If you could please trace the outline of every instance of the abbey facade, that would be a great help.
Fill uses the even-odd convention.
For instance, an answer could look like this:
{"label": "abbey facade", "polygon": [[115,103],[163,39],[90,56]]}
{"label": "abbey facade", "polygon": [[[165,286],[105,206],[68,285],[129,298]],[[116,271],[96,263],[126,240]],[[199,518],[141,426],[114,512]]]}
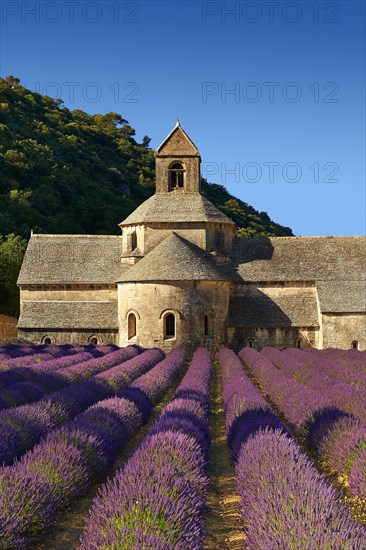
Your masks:
{"label": "abbey facade", "polygon": [[23,341],[53,343],[116,343],[121,346],[137,343],[144,347],[158,346],[166,351],[183,345],[189,351],[200,345],[214,350],[226,345],[236,349],[246,345],[260,349],[265,346],[286,347],[333,347],[366,349],[366,237],[306,237],[236,238],[236,225],[200,193],[200,153],[178,123],[156,152],[156,193],[119,224],[123,234],[115,236],[32,234],[18,279],[21,301],[21,313],[18,325],[18,338]]}

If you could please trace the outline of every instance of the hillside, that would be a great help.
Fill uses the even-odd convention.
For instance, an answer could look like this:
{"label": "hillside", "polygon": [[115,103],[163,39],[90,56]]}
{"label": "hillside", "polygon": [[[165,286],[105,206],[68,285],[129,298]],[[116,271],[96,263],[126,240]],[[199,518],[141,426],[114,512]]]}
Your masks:
{"label": "hillside", "polygon": [[[1,135],[0,158],[1,181],[0,190],[0,258],[2,265],[0,276],[0,313],[14,314],[14,288],[11,293],[10,308],[6,304],[9,300],[9,289],[15,284],[14,275],[17,270],[25,242],[7,235],[11,234],[25,239],[29,238],[31,229],[37,233],[66,233],[119,234],[119,229],[117,225],[154,192],[154,157],[147,135],[140,144],[134,139],[135,131],[120,114],[90,115],[80,110],[70,111],[62,102],[30,91],[19,84],[19,80],[13,77],[0,80],[0,131]],[[238,224],[238,236],[279,236],[292,235],[291,229],[273,222],[265,212],[259,212],[244,202],[229,194],[223,186],[209,183],[203,180],[202,185],[203,194]],[[15,252],[12,260],[13,244]]]}

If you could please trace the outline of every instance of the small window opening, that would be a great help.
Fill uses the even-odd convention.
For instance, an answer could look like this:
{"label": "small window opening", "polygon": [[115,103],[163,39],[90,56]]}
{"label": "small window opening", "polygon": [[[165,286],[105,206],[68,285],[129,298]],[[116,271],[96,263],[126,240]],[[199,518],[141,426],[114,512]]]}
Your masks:
{"label": "small window opening", "polygon": [[212,313],[207,313],[205,314],[204,315],[204,336],[208,339],[209,339],[213,338],[214,328],[214,318]]}
{"label": "small window opening", "polygon": [[174,338],[175,336],[175,315],[170,313],[166,315],[164,322],[164,337],[167,338]]}
{"label": "small window opening", "polygon": [[175,163],[171,166],[170,171],[170,188],[172,189],[183,188],[184,186],[184,168],[182,164],[180,163]]}
{"label": "small window opening", "polygon": [[96,337],[94,337],[90,339],[90,343],[93,345],[97,345],[98,343],[98,341]]}
{"label": "small window opening", "polygon": [[136,231],[132,231],[134,232],[131,235],[131,250],[134,251],[137,247],[137,236]]}
{"label": "small window opening", "polygon": [[255,346],[255,339],[253,338],[249,338],[247,342],[248,346],[248,347],[253,349]]}
{"label": "small window opening", "polygon": [[351,346],[352,349],[358,349],[359,345],[357,340],[353,340],[355,341],[352,341]]}
{"label": "small window opening", "polygon": [[297,338],[295,342],[295,347],[298,349],[302,349],[302,342],[301,338]]}
{"label": "small window opening", "polygon": [[44,344],[49,345],[51,344],[51,339],[48,337],[44,339]]}
{"label": "small window opening", "polygon": [[128,339],[134,338],[135,337],[137,333],[137,329],[136,316],[134,313],[130,313],[128,317]]}

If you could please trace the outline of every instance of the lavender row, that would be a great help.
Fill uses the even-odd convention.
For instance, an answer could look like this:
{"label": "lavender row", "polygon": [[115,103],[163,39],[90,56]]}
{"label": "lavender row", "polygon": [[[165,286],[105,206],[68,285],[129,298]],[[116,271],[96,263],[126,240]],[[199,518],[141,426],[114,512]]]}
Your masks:
{"label": "lavender row", "polygon": [[248,348],[244,348],[239,353],[239,357],[245,362],[272,401],[278,406],[281,412],[297,434],[306,438],[308,443],[317,453],[323,464],[331,469],[344,479],[350,493],[354,497],[366,500],[366,426],[361,421],[334,407],[329,400],[325,400],[319,393],[296,382],[286,377],[284,373],[277,369],[270,360],[257,352]]}
{"label": "lavender row", "polygon": [[[80,353],[39,363],[38,368],[31,366],[10,370],[0,374],[0,382],[7,383],[13,380],[18,382],[9,385],[4,389],[0,390],[0,409],[15,407],[37,400],[51,392],[56,391],[77,381],[89,378],[97,372],[115,365],[119,363],[119,356],[124,357],[124,351],[119,349],[111,352],[109,347],[104,347],[92,353]],[[103,351],[105,354],[103,358]]]}
{"label": "lavender row", "polygon": [[[325,353],[308,353],[302,350],[291,348],[284,351],[284,354],[295,358],[306,366],[312,367],[338,380],[352,385],[363,390],[366,390],[366,363],[365,359],[361,365],[359,362],[355,363],[348,361],[338,362],[332,355]],[[317,350],[322,352],[327,350]]]}
{"label": "lavender row", "polygon": [[149,431],[141,445],[115,477],[102,487],[94,501],[86,528],[82,536],[80,550],[96,550],[102,548],[153,548],[157,550],[172,548],[191,550],[202,549],[203,537],[203,515],[205,508],[208,481],[206,470],[210,446],[209,426],[210,392],[212,366],[209,353],[201,348],[195,352],[190,366],[172,400]]}
{"label": "lavender row", "polygon": [[[361,548],[366,536],[366,531],[352,520],[346,507],[337,503],[338,494],[326,484],[325,479],[320,475],[286,431],[244,372],[239,360],[231,350],[221,350],[218,355],[222,370],[223,386],[227,434],[235,465],[237,488],[240,495],[240,511],[246,534],[246,543],[251,550],[261,550],[265,548],[294,548],[298,549],[319,548]],[[236,437],[234,443],[230,440],[235,424],[237,434],[241,433],[243,438]]]}
{"label": "lavender row", "polygon": [[70,366],[76,363],[81,363],[93,358],[93,354],[86,352],[82,352],[77,354],[39,363],[42,367],[39,371],[35,371],[31,366],[8,370],[0,374],[0,383],[3,387],[0,390],[0,409],[15,407],[40,399],[44,395],[61,388],[65,385],[63,380],[60,376],[54,375],[54,372],[61,368]]}
{"label": "lavender row", "polygon": [[84,350],[76,351],[59,355],[53,355],[48,359],[45,358],[39,361],[24,365],[16,365],[5,367],[0,371],[0,388],[3,388],[15,383],[29,380],[37,375],[55,371],[61,368],[77,363],[77,358],[85,354],[89,354],[89,358],[93,358],[102,357],[119,349],[115,346],[101,346],[97,348],[94,346],[87,346]]}
{"label": "lavender row", "polygon": [[62,355],[70,353],[84,351],[86,346],[68,344],[60,345],[50,345],[42,344],[38,345],[30,344],[5,344],[0,347],[0,362],[15,358],[20,358],[23,356],[28,356],[34,354],[41,354],[46,352],[52,355],[61,354]]}
{"label": "lavender row", "polygon": [[89,380],[73,384],[31,405],[27,405],[0,413],[0,464],[10,464],[14,459],[33,447],[49,430],[70,420],[82,412],[88,407],[102,399],[112,396],[125,387],[133,380],[148,370],[164,357],[162,350],[152,349],[138,355],[138,350],[134,347],[130,347],[119,350],[119,363],[105,372],[103,379],[98,375]]}
{"label": "lavender row", "polygon": [[321,367],[322,363],[318,362],[318,367],[307,365],[296,357],[272,348],[264,348],[261,352],[288,377],[305,386],[316,391],[328,400],[330,404],[354,416],[364,422],[366,422],[366,393],[352,384],[352,379],[349,378],[349,383],[338,381],[340,380],[331,376],[328,369],[323,370]]}
{"label": "lavender row", "polygon": [[[73,421],[63,427],[53,431],[31,451],[12,467],[3,468],[0,472],[0,547],[21,549],[29,547],[35,535],[42,533],[54,523],[56,512],[84,493],[92,481],[111,466],[118,451],[148,418],[154,404],[169,387],[183,366],[185,355],[182,350],[175,350],[149,371],[151,381],[159,379],[161,384],[158,392],[150,391],[148,396],[138,386],[139,379],[117,397],[104,400],[90,407]],[[148,379],[143,374],[144,384]]]}
{"label": "lavender row", "polygon": [[298,383],[287,376],[280,370],[266,357],[253,349],[247,348],[243,348],[239,353],[239,357],[244,361],[256,378],[260,385],[268,396],[279,408],[285,417],[291,428],[297,435],[302,435],[307,428],[310,420],[316,413],[322,410],[331,408],[331,404],[329,400],[323,398],[321,394]]}
{"label": "lavender row", "polygon": [[231,350],[223,348],[219,351],[217,355],[220,364],[223,383],[223,398],[225,410],[225,425],[228,442],[232,455],[234,461],[235,461],[242,442],[251,434],[260,429],[269,426],[273,428],[283,428],[282,424],[273,412],[267,402],[260,393],[254,386],[246,375],[238,357]]}

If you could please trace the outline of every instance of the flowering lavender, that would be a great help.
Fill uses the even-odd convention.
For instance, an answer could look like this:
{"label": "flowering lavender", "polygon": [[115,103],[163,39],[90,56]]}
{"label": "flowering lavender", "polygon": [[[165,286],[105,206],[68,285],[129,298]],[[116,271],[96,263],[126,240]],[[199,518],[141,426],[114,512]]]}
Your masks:
{"label": "flowering lavender", "polygon": [[268,548],[325,549],[360,549],[365,547],[366,532],[363,527],[352,520],[346,507],[338,502],[339,496],[336,491],[327,485],[323,476],[318,473],[293,440],[280,431],[267,429],[250,437],[240,449],[236,466],[237,486],[241,497],[240,508],[246,534],[246,542],[252,550]]}
{"label": "flowering lavender", "polygon": [[[328,487],[324,479],[311,464],[285,430],[277,417],[277,427],[275,421],[276,417],[244,372],[237,357],[231,350],[221,350],[218,355],[222,371],[226,424],[229,445],[232,449],[235,466],[237,486],[241,498],[240,510],[246,534],[246,542],[251,549],[293,548],[306,550],[312,548],[359,548],[364,539],[366,532],[352,521],[346,508],[337,504],[338,496],[334,490]],[[246,358],[261,371],[267,365],[255,354],[248,353]],[[230,442],[233,427],[236,427],[236,438]],[[264,409],[270,421],[265,425]]]}
{"label": "flowering lavender", "polygon": [[[366,446],[366,425],[358,419],[350,416],[347,411],[351,402],[350,395],[360,391],[347,384],[326,380],[322,385],[324,396],[312,389],[313,381],[320,383],[323,375],[316,370],[314,376],[308,376],[308,372],[314,370],[309,364],[318,359],[314,359],[315,354],[308,354],[310,358],[307,366],[302,365],[299,357],[305,356],[305,352],[301,354],[296,350],[286,353],[267,348],[262,354],[245,347],[239,354],[260,382],[270,398],[277,406],[298,435],[305,436],[309,444],[317,453],[323,464],[328,466],[340,476],[346,479],[358,480],[348,484],[351,495],[360,497],[366,494],[366,480],[359,472],[365,471],[366,465],[361,464],[365,457],[361,452]],[[298,380],[307,380],[308,388],[292,379],[288,379],[283,372],[290,372]],[[363,397],[359,404],[355,403],[354,410],[360,410],[359,416],[362,417],[362,405],[365,401]],[[278,370],[268,358],[273,359],[282,369]]]}
{"label": "flowering lavender", "polygon": [[[50,429],[71,419],[99,400],[104,399],[113,395],[112,386],[108,384],[108,375],[106,370],[106,376],[102,379],[93,378],[79,382],[55,392],[35,403],[0,412],[0,464],[8,464],[28,450],[44,436]],[[138,356],[138,348],[132,347],[124,348],[100,358],[95,359],[63,369],[67,371],[72,368],[73,374],[77,371],[79,379],[86,364],[85,374],[91,377],[94,373],[115,365],[115,370],[110,369],[114,378],[119,371],[124,380],[136,378],[147,370],[161,358],[161,352],[152,349]]]}
{"label": "flowering lavender", "polygon": [[[303,353],[294,355],[289,353],[281,352],[273,348],[264,348],[260,354],[265,356],[284,372],[287,376],[291,377],[296,381],[318,392],[334,406],[366,422],[366,393],[359,388],[360,376],[355,373],[353,374],[348,370],[347,376],[337,376],[337,370],[343,369],[339,364],[335,370],[333,362],[329,365],[329,361],[320,359],[322,355],[316,354],[315,359],[312,353],[309,360],[309,354]],[[347,382],[340,380],[347,380]]]}
{"label": "flowering lavender", "polygon": [[[33,365],[27,367],[17,368],[0,373],[0,378],[3,388],[0,392],[0,408],[8,408],[28,403],[41,398],[45,394],[58,390],[72,382],[72,379],[67,377],[66,372],[66,368],[72,365],[76,366],[93,358],[93,354],[86,352],[76,354],[62,357],[39,363],[36,369]],[[16,393],[14,398],[14,391]]]}
{"label": "flowering lavender", "polygon": [[210,358],[206,350],[198,349],[195,353],[189,368],[171,403],[166,407],[141,444],[122,470],[110,481],[101,488],[92,506],[86,529],[81,539],[81,549],[119,548],[123,549],[142,548],[153,548],[157,550],[180,548],[187,550],[202,549],[203,521],[208,480],[205,472],[209,446],[208,423],[209,398],[212,369]]}
{"label": "flowering lavender", "polygon": [[[113,460],[116,452],[141,425],[143,421],[143,416],[132,399],[115,397],[100,402],[90,407],[71,422],[62,427],[52,431],[32,450],[11,467],[0,469],[0,547],[23,549],[28,547],[34,536],[50,526],[54,520],[56,511],[84,491],[97,476],[108,468]],[[168,389],[172,376],[161,376],[164,370],[177,374],[182,367],[185,355],[172,352],[166,359],[156,365],[152,370],[167,382],[164,390]],[[159,393],[151,396],[155,401],[163,389],[159,388]],[[179,370],[176,363],[178,355],[180,359]]]}

